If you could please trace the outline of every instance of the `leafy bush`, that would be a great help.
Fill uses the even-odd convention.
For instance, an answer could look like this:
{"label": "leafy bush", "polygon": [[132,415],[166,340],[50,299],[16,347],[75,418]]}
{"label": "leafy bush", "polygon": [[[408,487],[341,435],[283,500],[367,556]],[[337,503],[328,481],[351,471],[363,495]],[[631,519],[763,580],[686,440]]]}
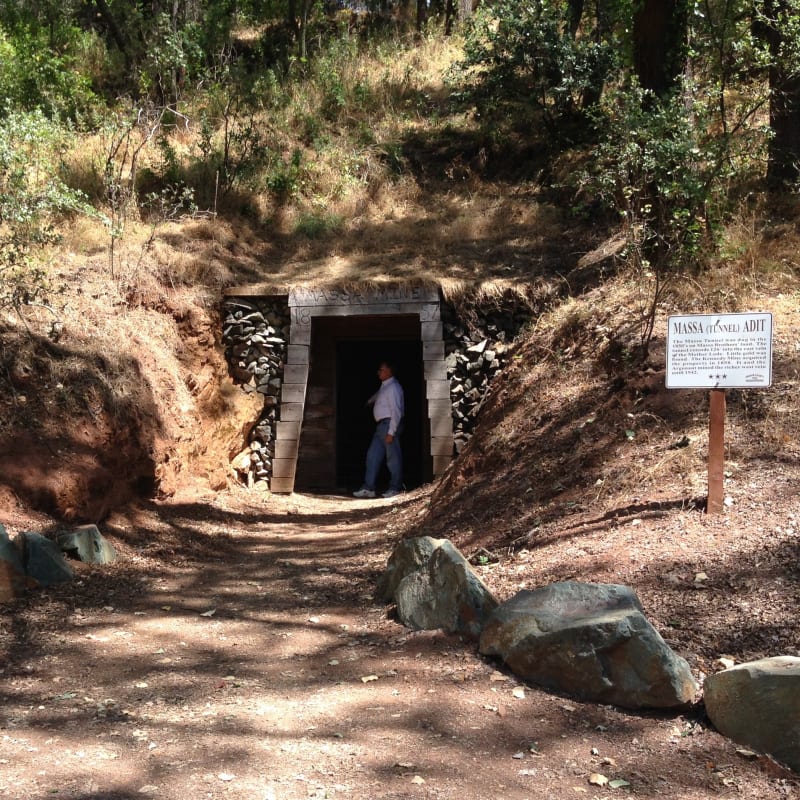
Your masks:
{"label": "leafy bush", "polygon": [[289,161],[283,158],[277,158],[267,179],[267,187],[279,202],[284,203],[297,194],[300,189],[303,175],[302,162],[302,152],[295,148]]}
{"label": "leafy bush", "polygon": [[295,232],[309,239],[318,239],[337,232],[342,228],[344,221],[340,214],[322,212],[313,212],[303,214],[296,223]]}
{"label": "leafy bush", "polygon": [[80,193],[68,188],[58,176],[60,157],[68,143],[69,133],[45,117],[41,111],[27,113],[12,112],[0,124],[0,307],[12,307],[18,310],[24,305],[45,300],[47,289],[45,273],[34,258],[36,251],[58,239],[55,223],[63,214],[77,211],[93,213]]}
{"label": "leafy bush", "polygon": [[738,135],[729,135],[719,118],[719,109],[712,98],[688,84],[678,93],[659,101],[634,85],[608,92],[598,107],[595,122],[601,137],[593,152],[592,166],[581,175],[581,195],[618,212],[627,240],[626,258],[639,273],[643,285],[652,285],[647,308],[643,310],[642,349],[646,353],[653,330],[656,308],[671,280],[704,265],[707,255],[716,248],[722,225],[734,205],[737,185],[745,184],[748,177],[762,168],[766,138],[752,136],[744,124],[754,109],[746,110],[735,126]]}
{"label": "leafy bush", "polygon": [[614,40],[610,26],[598,27],[579,36],[568,20],[569,4],[557,1],[530,3],[523,0],[499,0],[498,4],[482,5],[466,29],[465,58],[460,65],[460,74],[466,85],[461,97],[475,104],[481,115],[494,118],[513,112],[522,114],[525,107],[539,111],[550,131],[558,134],[563,122],[587,109],[599,97],[604,81],[619,68],[619,43]]}
{"label": "leafy bush", "polygon": [[[0,112],[16,110],[39,110],[49,117],[62,120],[78,120],[88,115],[96,104],[96,98],[91,88],[90,79],[84,71],[78,67],[76,54],[68,49],[64,52],[55,51],[50,47],[44,32],[23,28],[11,34],[0,27]],[[70,44],[87,50],[91,49],[91,34],[85,34],[74,28]]]}

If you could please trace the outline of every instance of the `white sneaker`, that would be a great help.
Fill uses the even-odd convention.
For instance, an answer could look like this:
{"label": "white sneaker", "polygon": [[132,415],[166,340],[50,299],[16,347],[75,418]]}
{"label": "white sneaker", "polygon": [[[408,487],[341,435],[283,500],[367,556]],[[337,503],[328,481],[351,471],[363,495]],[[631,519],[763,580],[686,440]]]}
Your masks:
{"label": "white sneaker", "polygon": [[367,488],[361,488],[353,493],[353,497],[363,499],[370,499],[376,497],[376,492]]}
{"label": "white sneaker", "polygon": [[382,495],[383,498],[390,498],[398,496],[402,494],[402,490],[390,489],[385,492]]}

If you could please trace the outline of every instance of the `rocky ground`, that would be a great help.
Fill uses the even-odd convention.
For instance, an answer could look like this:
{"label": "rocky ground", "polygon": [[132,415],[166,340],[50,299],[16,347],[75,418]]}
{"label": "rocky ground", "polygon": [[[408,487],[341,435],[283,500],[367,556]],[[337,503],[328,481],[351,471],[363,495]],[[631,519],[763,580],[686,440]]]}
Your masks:
{"label": "rocky ground", "polygon": [[[777,798],[797,795],[798,779],[713,732],[699,705],[680,713],[638,713],[586,703],[526,686],[459,637],[405,630],[375,598],[375,583],[396,540],[424,518],[429,490],[418,490],[397,503],[302,496],[266,499],[240,492],[187,496],[114,514],[102,528],[122,557],[110,567],[77,566],[78,583],[34,593],[5,607],[0,626],[2,705],[0,709],[0,794],[9,800],[106,800],[212,798],[251,800],[310,798],[457,798],[463,800],[583,797],[596,800],[621,796]],[[788,483],[785,492],[713,519],[690,507],[594,516],[579,513],[544,531],[536,548],[476,555],[482,577],[500,597],[559,578],[628,582],[638,591],[651,620],[701,679],[724,654],[737,660],[781,653],[800,656],[795,619],[798,596],[797,550],[800,513]],[[48,523],[17,510],[7,520],[10,533]]]}

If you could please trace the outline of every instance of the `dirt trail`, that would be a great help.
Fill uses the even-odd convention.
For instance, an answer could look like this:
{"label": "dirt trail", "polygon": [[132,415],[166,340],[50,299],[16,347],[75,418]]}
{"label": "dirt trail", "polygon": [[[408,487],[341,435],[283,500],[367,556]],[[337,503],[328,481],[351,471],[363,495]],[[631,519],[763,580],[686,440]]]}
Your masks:
{"label": "dirt trail", "polygon": [[[110,569],[80,567],[79,583],[33,595],[5,609],[0,627],[2,705],[0,709],[0,795],[7,800],[100,800],[220,798],[235,800],[293,800],[297,798],[458,798],[462,800],[584,797],[603,798],[624,794],[686,798],[722,796],[771,798],[790,795],[797,785],[765,774],[694,716],[637,714],[578,702],[524,686],[476,655],[474,645],[436,632],[410,632],[394,622],[374,599],[374,584],[397,537],[424,510],[426,495],[417,493],[397,502],[295,497],[258,502],[239,494],[145,507],[111,519],[105,529],[124,557]],[[626,780],[631,786],[613,790],[592,785],[587,780],[595,772]]]}

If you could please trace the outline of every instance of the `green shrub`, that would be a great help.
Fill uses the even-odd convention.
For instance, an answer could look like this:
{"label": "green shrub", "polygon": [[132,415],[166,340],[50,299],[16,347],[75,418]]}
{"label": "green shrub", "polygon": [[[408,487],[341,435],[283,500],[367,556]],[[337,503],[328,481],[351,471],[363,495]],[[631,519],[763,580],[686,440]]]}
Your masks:
{"label": "green shrub", "polygon": [[341,230],[344,223],[343,216],[332,213],[319,212],[303,213],[296,223],[295,230],[296,233],[309,239],[318,239],[337,232]]}
{"label": "green shrub", "polygon": [[76,212],[94,213],[80,193],[69,188],[58,176],[60,159],[68,144],[70,134],[56,123],[46,118],[41,111],[26,113],[12,112],[0,124],[0,307],[12,307],[18,310],[26,304],[44,301],[48,289],[44,271],[34,258],[38,250],[58,240],[55,224],[65,213]]}
{"label": "green shrub", "polygon": [[[78,65],[76,56],[68,49],[64,52],[55,51],[50,46],[43,31],[38,32],[23,28],[11,33],[0,27],[0,112],[39,110],[49,117],[61,120],[79,121],[91,115],[97,103],[97,99],[92,90],[90,79]],[[90,48],[90,36],[75,29],[71,44],[82,44]]]}
{"label": "green shrub", "polygon": [[537,111],[553,135],[563,134],[563,122],[580,115],[596,101],[606,80],[620,68],[620,47],[609,24],[576,36],[569,23],[570,4],[560,2],[528,3],[521,0],[501,0],[480,7],[466,28],[465,57],[459,68],[463,84],[462,99],[475,104],[480,115],[497,120],[510,113],[519,114],[526,108]]}
{"label": "green shrub", "polygon": [[290,160],[280,158],[276,160],[267,178],[267,187],[279,202],[283,203],[296,196],[300,189],[303,175],[302,162],[302,152],[298,149],[294,149]]}

